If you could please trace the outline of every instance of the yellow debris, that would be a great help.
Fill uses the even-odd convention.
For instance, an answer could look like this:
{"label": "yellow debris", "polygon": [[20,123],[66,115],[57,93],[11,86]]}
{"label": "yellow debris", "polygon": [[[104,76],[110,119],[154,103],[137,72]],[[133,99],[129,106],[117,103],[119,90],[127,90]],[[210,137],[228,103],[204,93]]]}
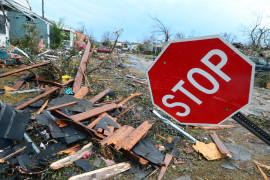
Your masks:
{"label": "yellow debris", "polygon": [[220,159],[224,157],[220,152],[217,147],[216,144],[212,143],[206,144],[202,142],[198,142],[198,143],[195,144],[197,145],[193,145],[194,150],[200,153],[208,160],[215,160]]}

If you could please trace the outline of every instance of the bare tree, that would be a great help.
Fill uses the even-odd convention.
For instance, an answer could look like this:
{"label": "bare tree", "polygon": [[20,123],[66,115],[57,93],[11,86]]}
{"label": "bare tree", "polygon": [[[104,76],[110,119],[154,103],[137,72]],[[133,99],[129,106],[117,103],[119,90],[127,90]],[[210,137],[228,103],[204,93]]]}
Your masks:
{"label": "bare tree", "polygon": [[165,42],[168,42],[171,36],[169,28],[166,26],[165,25],[165,24],[161,22],[161,20],[156,17],[151,17],[154,22],[154,29],[153,33],[155,33],[163,36]]}
{"label": "bare tree", "polygon": [[263,17],[259,16],[256,21],[254,25],[252,25],[252,26],[248,32],[248,34],[250,42],[251,47],[258,49],[260,49],[262,48],[262,44],[267,43],[268,36],[270,29],[264,25],[262,23],[262,18]]}
{"label": "bare tree", "polygon": [[113,31],[114,39],[115,39],[114,42],[112,49],[112,51],[113,51],[116,45],[116,43],[117,43],[120,36],[123,31],[123,29],[120,29],[118,30],[114,32]]}
{"label": "bare tree", "polygon": [[184,34],[180,32],[177,32],[175,35],[175,39],[178,40],[179,39],[183,39],[184,38]]}
{"label": "bare tree", "polygon": [[236,36],[231,33],[225,33],[221,34],[221,36],[222,37],[227,41],[231,43],[232,43],[236,40]]}
{"label": "bare tree", "polygon": [[105,32],[102,36],[102,45],[105,46],[110,47],[111,45],[111,41],[112,37],[111,39],[111,33],[109,32]]}

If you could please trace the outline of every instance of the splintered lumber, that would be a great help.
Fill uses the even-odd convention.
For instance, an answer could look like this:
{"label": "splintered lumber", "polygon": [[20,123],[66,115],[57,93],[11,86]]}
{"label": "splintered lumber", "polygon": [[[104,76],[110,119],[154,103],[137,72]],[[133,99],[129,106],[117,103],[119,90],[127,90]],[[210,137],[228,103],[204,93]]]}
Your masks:
{"label": "splintered lumber", "polygon": [[0,78],[8,76],[14,74],[27,70],[42,66],[46,65],[50,63],[50,61],[46,61],[44,62],[28,66],[15,70],[7,72],[0,74]]}
{"label": "splintered lumber", "polygon": [[88,93],[89,91],[88,87],[84,86],[85,87],[81,87],[78,92],[75,93],[74,97],[79,99],[83,99]]}
{"label": "splintered lumber", "polygon": [[225,129],[230,128],[234,128],[237,126],[231,125],[211,125],[207,126],[195,126],[194,129],[198,129],[213,130]]}
{"label": "splintered lumber", "polygon": [[[93,121],[89,124],[87,126],[88,128],[93,129],[99,122],[103,117],[106,117],[112,120],[117,124],[118,128],[122,127],[121,126],[117,121],[117,118],[114,118],[110,116],[110,115],[106,113],[102,113],[102,114],[98,116],[98,118]],[[112,126],[108,126],[108,129],[110,129],[110,131],[109,133],[106,129],[104,132],[105,136],[106,134],[107,136],[112,134],[114,130],[114,127]]]}
{"label": "splintered lumber", "polygon": [[75,101],[73,102],[71,102],[60,105],[55,106],[45,109],[48,111],[52,111],[53,110],[65,108],[70,106],[73,105],[77,104],[77,102]]}
{"label": "splintered lumber", "polygon": [[52,87],[51,89],[36,97],[32,99],[31,99],[28,101],[22,104],[17,107],[16,106],[16,110],[20,110],[23,109],[33,103],[41,99],[46,97],[59,89],[61,88],[57,87]]}
{"label": "splintered lumber", "polygon": [[116,149],[123,149],[128,151],[132,149],[138,142],[139,140],[145,136],[154,123],[153,123],[149,121],[145,121],[127,136],[119,142],[117,142],[116,147]]}
{"label": "splintered lumber", "polygon": [[84,146],[83,147],[82,149],[78,151],[73,155],[71,155],[50,164],[50,168],[54,170],[60,169],[60,168],[69,166],[70,165],[75,161],[81,159],[85,152],[91,152],[92,150],[92,144],[90,141],[90,143]]}
{"label": "splintered lumber", "polygon": [[101,145],[109,145],[114,144],[114,145],[118,143],[116,142],[122,141],[120,140],[124,138],[134,130],[134,128],[130,126],[125,125],[121,127],[114,132],[113,135],[109,136],[105,138],[101,141]]}
{"label": "splintered lumber", "polygon": [[82,58],[79,68],[77,72],[73,86],[73,92],[76,93],[79,91],[82,81],[83,77],[85,73],[86,68],[88,61],[90,52],[91,44],[89,40],[88,42]]}
{"label": "splintered lumber", "polygon": [[212,132],[210,135],[213,140],[217,146],[220,152],[227,157],[232,158],[232,156],[226,147],[223,143],[219,138],[215,132]]}
{"label": "splintered lumber", "polygon": [[123,172],[126,171],[131,168],[131,165],[128,163],[124,162],[122,163],[116,164],[114,165],[99,169],[85,173],[78,175],[70,177],[69,180],[99,180],[106,179]]}
{"label": "splintered lumber", "polygon": [[81,121],[85,120],[92,117],[96,116],[104,112],[105,112],[115,109],[119,107],[118,104],[113,103],[111,104],[107,104],[103,106],[92,109],[85,112],[70,116],[71,119],[78,122]]}
{"label": "splintered lumber", "polygon": [[112,89],[107,89],[103,91],[98,94],[92,98],[90,100],[91,103],[93,104],[100,100],[101,99],[108,94],[111,90]]}
{"label": "splintered lumber", "polygon": [[208,160],[215,160],[223,158],[223,156],[218,149],[216,145],[217,144],[212,143],[206,144],[202,142],[197,142],[196,144],[192,146],[196,151],[200,153]]}
{"label": "splintered lumber", "polygon": [[120,108],[121,107],[129,101],[136,97],[143,95],[143,93],[134,93],[136,94],[132,94],[128,97],[119,103]]}
{"label": "splintered lumber", "polygon": [[165,173],[167,169],[167,168],[171,161],[173,156],[167,153],[164,159],[165,165],[166,166],[162,166],[159,176],[158,175],[158,180],[161,180]]}

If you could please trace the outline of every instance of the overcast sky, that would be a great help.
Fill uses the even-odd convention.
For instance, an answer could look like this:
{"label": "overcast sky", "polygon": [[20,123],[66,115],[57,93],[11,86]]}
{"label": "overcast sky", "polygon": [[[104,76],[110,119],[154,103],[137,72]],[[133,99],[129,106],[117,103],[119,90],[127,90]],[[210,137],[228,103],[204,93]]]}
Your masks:
{"label": "overcast sky", "polygon": [[[181,32],[188,36],[201,36],[225,33],[225,32],[235,34],[238,40],[244,41],[243,31],[245,27],[249,26],[256,21],[256,16],[263,16],[264,23],[270,23],[269,19],[270,15],[270,0],[45,0],[45,15],[48,19],[57,21],[62,18],[65,24],[74,28],[78,28],[85,24],[87,32],[91,34],[99,41],[103,33],[107,31],[111,32],[118,29],[123,28],[123,32],[120,39],[122,41],[126,40],[133,41],[142,41],[150,36],[153,31],[153,22],[150,17],[157,17],[170,29],[173,34]],[[29,0],[34,11],[41,15],[41,0]]]}

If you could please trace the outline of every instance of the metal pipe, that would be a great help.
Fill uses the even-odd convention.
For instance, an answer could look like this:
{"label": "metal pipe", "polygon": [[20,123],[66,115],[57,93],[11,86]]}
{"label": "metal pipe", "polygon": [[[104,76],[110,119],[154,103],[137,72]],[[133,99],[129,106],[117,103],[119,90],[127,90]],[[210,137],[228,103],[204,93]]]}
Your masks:
{"label": "metal pipe", "polygon": [[162,120],[162,121],[168,125],[169,125],[174,128],[182,134],[191,140],[196,143],[199,142],[199,141],[183,130],[175,124],[161,115],[155,110],[151,111]]}

